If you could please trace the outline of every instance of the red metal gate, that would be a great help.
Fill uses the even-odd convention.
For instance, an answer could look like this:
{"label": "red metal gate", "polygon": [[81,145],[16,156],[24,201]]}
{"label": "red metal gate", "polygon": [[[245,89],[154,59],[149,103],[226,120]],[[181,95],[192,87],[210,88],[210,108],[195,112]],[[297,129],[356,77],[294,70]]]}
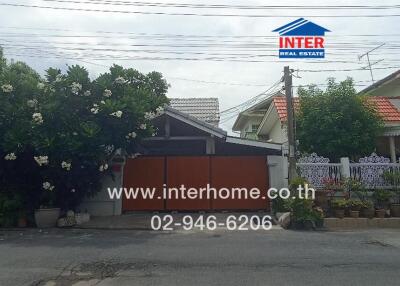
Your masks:
{"label": "red metal gate", "polygon": [[[183,156],[147,157],[143,156],[135,159],[128,159],[124,169],[124,188],[156,188],[156,193],[153,199],[145,198],[140,196],[135,199],[123,199],[123,211],[150,210],[232,210],[241,210],[269,209],[269,204],[265,194],[268,187],[268,172],[266,156]],[[167,189],[178,188],[184,184],[187,193],[189,188],[204,188],[208,184],[215,189],[226,188],[258,188],[262,193],[260,199],[211,199],[186,199],[178,198],[162,199],[162,191],[164,183]],[[175,194],[173,189],[170,193]]]}

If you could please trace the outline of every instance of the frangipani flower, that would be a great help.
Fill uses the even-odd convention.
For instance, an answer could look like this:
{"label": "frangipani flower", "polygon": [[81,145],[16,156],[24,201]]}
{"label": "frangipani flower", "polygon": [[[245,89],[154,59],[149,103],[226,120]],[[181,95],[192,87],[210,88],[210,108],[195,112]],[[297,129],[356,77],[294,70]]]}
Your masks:
{"label": "frangipani flower", "polygon": [[110,115],[118,118],[122,118],[121,117],[123,113],[122,111],[117,111],[110,114]]}
{"label": "frangipani flower", "polygon": [[84,96],[90,96],[91,95],[91,91],[89,90],[88,90],[84,92]]}
{"label": "frangipani flower", "polygon": [[16,157],[15,153],[8,153],[10,154],[6,154],[4,158],[6,160],[7,160],[11,161],[16,160],[17,156]]}
{"label": "frangipani flower", "polygon": [[107,97],[111,97],[112,94],[111,90],[107,89],[105,89],[103,93],[103,96]]}
{"label": "frangipani flower", "polygon": [[73,82],[71,85],[71,90],[73,94],[77,95],[82,88],[82,85],[79,83]]}
{"label": "frangipani flower", "polygon": [[9,84],[5,84],[1,86],[2,91],[5,93],[11,93],[13,90],[13,86]]}
{"label": "frangipani flower", "polygon": [[125,137],[127,139],[133,138],[131,139],[136,138],[137,135],[136,132],[132,132],[128,133]]}
{"label": "frangipani flower", "polygon": [[99,171],[102,172],[108,169],[108,164],[105,163],[105,164],[99,166]]}
{"label": "frangipani flower", "polygon": [[49,161],[48,160],[48,156],[34,156],[34,160],[36,161],[39,166],[47,165]]}
{"label": "frangipani flower", "polygon": [[71,169],[72,165],[72,164],[65,161],[64,160],[61,164],[61,166],[62,168],[67,170],[68,171]]}
{"label": "frangipani flower", "polygon": [[40,82],[37,84],[37,88],[40,89],[44,89],[45,85],[44,83]]}
{"label": "frangipani flower", "polygon": [[43,123],[43,118],[41,114],[42,113],[33,113],[32,118],[34,123],[38,124],[39,125]]}
{"label": "frangipani flower", "polygon": [[144,114],[144,118],[147,120],[150,120],[154,118],[156,115],[155,113],[151,112],[147,112]]}
{"label": "frangipani flower", "polygon": [[51,183],[47,181],[43,183],[42,186],[44,190],[53,191],[55,187],[56,186],[51,185]]}
{"label": "frangipani flower", "polygon": [[121,85],[126,83],[128,81],[124,79],[124,78],[120,76],[118,77],[113,81],[117,84],[120,84]]}
{"label": "frangipani flower", "polygon": [[141,124],[139,127],[140,129],[145,130],[147,127],[145,123]]}

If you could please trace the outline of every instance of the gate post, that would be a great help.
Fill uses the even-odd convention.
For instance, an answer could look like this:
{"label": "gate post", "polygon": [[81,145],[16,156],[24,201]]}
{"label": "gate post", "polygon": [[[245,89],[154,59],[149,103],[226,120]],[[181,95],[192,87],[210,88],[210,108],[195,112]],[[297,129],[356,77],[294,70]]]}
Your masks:
{"label": "gate post", "polygon": [[340,157],[341,169],[341,174],[343,178],[349,178],[350,176],[350,165],[349,158],[347,157],[342,157],[341,159]]}

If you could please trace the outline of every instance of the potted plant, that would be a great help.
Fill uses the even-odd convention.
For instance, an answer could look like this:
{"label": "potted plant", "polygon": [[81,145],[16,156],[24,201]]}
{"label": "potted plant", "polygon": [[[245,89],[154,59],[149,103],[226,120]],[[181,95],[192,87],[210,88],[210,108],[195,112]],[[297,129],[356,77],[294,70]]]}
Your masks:
{"label": "potted plant", "polygon": [[365,201],[362,202],[361,215],[366,218],[370,218],[370,219],[374,217],[375,215],[375,211],[373,203],[370,201],[365,200]]}
{"label": "potted plant", "polygon": [[391,186],[393,187],[393,196],[392,198],[393,200],[390,207],[390,212],[391,216],[396,217],[400,217],[400,172],[398,171],[387,171],[383,173],[383,177],[386,182]]}
{"label": "potted plant", "polygon": [[42,228],[47,228],[56,226],[57,220],[60,215],[60,208],[55,207],[55,186],[50,183],[51,182],[44,182],[42,188],[43,188],[42,192],[41,203],[40,208],[35,210],[34,214],[35,220],[37,227]]}
{"label": "potted plant", "polygon": [[348,202],[350,209],[350,213],[349,211],[350,217],[354,218],[358,218],[362,207],[363,207],[363,202],[359,200],[351,199]]}
{"label": "potted plant", "polygon": [[347,209],[348,205],[348,200],[346,199],[337,199],[332,201],[332,207],[334,211],[334,213],[336,218],[344,218],[345,214],[345,210]]}
{"label": "potted plant", "polygon": [[386,213],[386,209],[388,208],[390,201],[391,198],[393,194],[389,191],[388,190],[378,189],[373,192],[372,197],[373,197],[375,201],[376,217],[380,218],[384,218]]}

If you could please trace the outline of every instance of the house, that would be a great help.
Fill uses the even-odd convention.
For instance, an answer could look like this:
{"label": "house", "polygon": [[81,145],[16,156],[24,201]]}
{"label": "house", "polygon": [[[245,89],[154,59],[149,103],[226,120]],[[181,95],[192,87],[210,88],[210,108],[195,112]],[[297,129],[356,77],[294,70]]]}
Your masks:
{"label": "house", "polygon": [[[234,123],[232,128],[234,132],[238,132],[241,138],[254,139],[260,139],[257,133],[257,131],[260,125],[274,98],[284,96],[280,91],[262,100],[258,103],[254,105],[239,113],[239,114]],[[272,141],[277,143],[281,143],[285,142],[284,137],[280,140],[274,136]],[[277,127],[276,133],[277,132],[278,136],[280,132]],[[263,138],[268,140],[271,138]]]}
{"label": "house", "polygon": [[170,98],[170,106],[175,109],[179,111],[190,115],[205,122],[215,126],[219,125],[220,116],[219,111],[219,103],[218,98]]}
{"label": "house", "polygon": [[[241,137],[246,138],[257,138],[263,141],[283,144],[284,148],[287,144],[286,115],[286,98],[281,93],[266,99],[262,102],[251,107],[241,113],[236,120],[232,130],[241,132]],[[375,106],[378,113],[384,120],[385,130],[383,135],[377,139],[377,153],[391,158],[392,162],[396,162],[396,159],[400,153],[400,95],[397,99],[395,96],[388,97],[384,96],[372,96],[367,99]],[[295,108],[299,106],[299,98],[294,97],[293,101]],[[400,86],[396,87],[398,89],[395,93],[391,87],[390,90],[392,96],[396,93],[400,94]],[[250,130],[248,126],[252,126],[251,132],[244,132]]]}
{"label": "house", "polygon": [[[208,184],[216,189],[223,188],[243,187],[250,188],[256,187],[265,193],[269,186],[281,187],[283,180],[283,161],[280,144],[265,142],[230,136],[223,130],[217,126],[219,117],[218,103],[216,99],[187,99],[171,100],[171,106],[166,107],[163,112],[153,119],[152,123],[159,130],[156,136],[143,139],[139,144],[140,156],[130,156],[119,158],[113,163],[114,179],[106,178],[103,183],[103,189],[96,197],[85,201],[80,208],[87,209],[92,215],[117,215],[128,212],[143,211],[158,211],[257,210],[270,210],[270,204],[266,195],[257,200],[241,199],[210,199],[206,198],[187,200],[177,198],[166,199],[162,196],[163,186],[179,188],[182,184],[187,188],[195,188],[204,187]],[[123,196],[119,199],[110,199],[107,188],[156,188],[156,198],[146,198],[140,194],[134,199],[127,199]],[[181,111],[193,111],[193,115]],[[206,101],[210,106],[204,106]]]}

